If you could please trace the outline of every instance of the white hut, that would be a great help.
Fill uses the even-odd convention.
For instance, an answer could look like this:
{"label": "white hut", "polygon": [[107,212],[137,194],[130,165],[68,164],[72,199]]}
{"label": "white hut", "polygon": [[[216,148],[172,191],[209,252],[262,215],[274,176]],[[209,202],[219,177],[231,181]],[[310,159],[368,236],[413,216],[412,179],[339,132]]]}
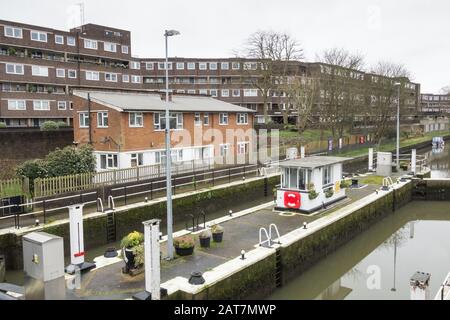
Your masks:
{"label": "white hut", "polygon": [[313,156],[300,159],[290,160],[279,164],[282,170],[281,185],[277,191],[277,209],[284,210],[297,210],[309,213],[318,210],[326,205],[340,200],[346,197],[345,189],[341,189],[342,173],[342,163],[352,158],[322,156]]}

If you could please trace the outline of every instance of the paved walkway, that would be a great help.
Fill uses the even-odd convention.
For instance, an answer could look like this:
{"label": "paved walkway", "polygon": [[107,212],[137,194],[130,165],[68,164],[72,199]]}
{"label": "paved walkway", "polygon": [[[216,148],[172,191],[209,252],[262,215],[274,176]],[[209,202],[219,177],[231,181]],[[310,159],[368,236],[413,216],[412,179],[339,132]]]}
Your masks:
{"label": "paved walkway", "polygon": [[[373,192],[378,187],[370,185],[360,189],[348,190],[348,199],[330,206],[325,210],[313,216],[303,215],[296,213],[282,213],[274,211],[274,204],[267,204],[266,208],[260,209],[252,213],[241,216],[221,224],[225,229],[223,243],[212,243],[211,249],[201,249],[197,239],[194,255],[186,257],[180,257],[170,262],[162,261],[161,268],[161,284],[179,275],[188,279],[192,271],[205,272],[218,266],[229,260],[233,259],[240,255],[241,250],[251,251],[259,241],[259,228],[264,227],[268,228],[270,224],[275,223],[281,235],[302,227],[304,222],[308,223],[337,210]],[[144,273],[133,277],[120,273],[124,263],[122,261],[98,268],[82,276],[81,289],[68,293],[68,299],[128,299],[135,293],[144,290]],[[165,242],[160,245],[164,256],[166,247]]]}

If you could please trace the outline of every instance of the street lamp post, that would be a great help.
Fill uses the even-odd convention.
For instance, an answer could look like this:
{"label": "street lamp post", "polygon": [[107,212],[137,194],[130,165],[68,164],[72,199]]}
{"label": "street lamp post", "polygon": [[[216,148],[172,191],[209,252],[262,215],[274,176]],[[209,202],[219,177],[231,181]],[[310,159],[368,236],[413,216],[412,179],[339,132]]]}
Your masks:
{"label": "street lamp post", "polygon": [[397,172],[399,171],[400,167],[400,120],[400,93],[401,83],[396,82],[394,85],[394,86],[398,88],[397,103],[397,121],[396,148],[396,164]]}
{"label": "street lamp post", "polygon": [[166,142],[165,140],[166,160],[166,181],[167,203],[167,232],[168,236],[167,247],[167,259],[171,261],[174,257],[173,242],[173,224],[172,201],[171,164],[170,126],[169,93],[169,85],[168,62],[168,37],[169,37],[181,34],[175,30],[166,30],[164,35],[165,37],[165,64],[166,86],[166,91],[165,124],[165,134]]}

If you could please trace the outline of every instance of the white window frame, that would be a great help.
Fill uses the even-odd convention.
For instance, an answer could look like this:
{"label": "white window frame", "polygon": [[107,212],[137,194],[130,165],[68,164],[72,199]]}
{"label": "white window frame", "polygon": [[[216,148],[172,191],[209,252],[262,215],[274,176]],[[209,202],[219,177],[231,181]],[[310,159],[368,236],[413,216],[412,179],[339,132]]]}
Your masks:
{"label": "white window frame", "polygon": [[[4,29],[4,33],[5,37],[20,39],[23,39],[23,29],[21,28],[10,26],[5,26]],[[10,34],[8,34],[8,30],[10,30],[13,32]],[[17,35],[16,33],[17,31]]]}
{"label": "white window frame", "polygon": [[100,79],[100,72],[96,71],[85,71],[85,77],[87,81],[99,81]]}
{"label": "white window frame", "polygon": [[60,110],[67,110],[67,102],[65,101],[58,101],[57,104],[57,109]]}
{"label": "white window frame", "polygon": [[48,67],[40,66],[32,66],[32,76],[44,77],[48,77],[49,73],[48,72],[49,68]]}
{"label": "white window frame", "polygon": [[129,83],[130,81],[130,75],[126,74],[123,74],[122,77],[122,82],[125,83]]}
{"label": "white window frame", "polygon": [[177,62],[176,65],[176,69],[179,70],[184,70],[185,68],[185,63],[183,62]]}
{"label": "white window frame", "polygon": [[115,43],[109,42],[104,42],[104,51],[109,52],[116,53],[117,51],[117,46],[119,46]]}
{"label": "white window frame", "polygon": [[221,62],[221,70],[229,70],[229,62]]}
{"label": "white window frame", "polygon": [[[55,44],[57,44],[64,45],[65,43],[64,36],[62,35],[55,35]],[[60,41],[57,40],[59,39]]]}
{"label": "white window frame", "polygon": [[[134,128],[142,128],[144,125],[144,117],[142,112],[130,112],[129,115],[129,127]],[[139,123],[138,123],[137,119],[140,119]],[[133,121],[134,123],[134,124],[132,123]]]}
{"label": "white window frame", "polygon": [[228,97],[226,98],[230,97],[230,94],[229,89],[225,89],[221,90],[221,97]]}
{"label": "white window frame", "polygon": [[209,113],[204,113],[203,116],[203,125],[205,126],[209,126],[210,124],[210,120]]}
{"label": "white window frame", "polygon": [[135,75],[131,75],[131,83],[138,84],[142,83],[142,81],[141,76]]}
{"label": "white window frame", "polygon": [[[5,66],[5,70],[7,74],[24,75],[24,65],[22,64],[6,63]],[[9,72],[8,70],[8,66],[13,66],[14,72]],[[18,67],[22,68],[21,69],[21,72],[18,72]]]}
{"label": "white window frame", "polygon": [[220,144],[219,147],[219,153],[221,157],[227,157],[229,154],[230,148],[230,144],[228,143],[224,144]]}
{"label": "white window frame", "polygon": [[108,128],[109,126],[109,117],[108,112],[97,112],[97,128]]}
{"label": "white window frame", "polygon": [[202,95],[208,95],[208,90],[206,89],[199,89],[199,94]]}
{"label": "white window frame", "polygon": [[248,113],[237,113],[236,117],[237,125],[248,125]]}
{"label": "white window frame", "polygon": [[194,125],[196,126],[200,126],[202,125],[201,114],[202,113],[197,112],[195,113],[194,114]]}
{"label": "white window frame", "polygon": [[129,46],[125,45],[121,45],[121,50],[122,54],[129,54]]}
{"label": "white window frame", "polygon": [[199,62],[199,70],[208,70],[208,63],[204,62]]}
{"label": "white window frame", "polygon": [[33,103],[33,110],[38,111],[50,111],[50,101],[48,100],[34,100]]}
{"label": "white window frame", "polygon": [[84,39],[84,48],[87,49],[94,50],[98,50],[98,41],[96,40],[88,39]]}
{"label": "white window frame", "polygon": [[[170,112],[170,118],[176,118],[176,128],[170,128],[170,130],[183,130],[184,126],[184,118],[183,113]],[[153,114],[153,118],[154,130],[157,131],[164,131],[166,127],[162,128],[161,119],[162,118],[166,119],[165,118],[165,113],[163,112],[159,113],[157,112]]]}
{"label": "white window frame", "polygon": [[15,111],[22,111],[26,110],[26,100],[8,100],[8,110]]}
{"label": "white window frame", "polygon": [[218,63],[216,62],[209,62],[209,70],[218,70]]}
{"label": "white window frame", "polygon": [[88,128],[89,126],[89,121],[90,121],[89,117],[89,113],[87,112],[82,112],[80,113],[79,114],[79,127],[82,128]]}
{"label": "white window frame", "polygon": [[[55,73],[57,78],[65,78],[66,76],[65,69],[59,68],[57,68]],[[61,72],[62,72],[62,74],[58,74]]]}
{"label": "white window frame", "polygon": [[216,89],[211,89],[210,91],[210,95],[213,97],[218,97],[218,90]]}
{"label": "white window frame", "polygon": [[[117,84],[118,80],[118,74],[116,73],[111,73],[107,72],[103,75],[105,75],[105,81],[108,82],[116,82]],[[110,79],[107,78],[109,75]]]}
{"label": "white window frame", "polygon": [[249,154],[249,142],[238,142],[238,148],[237,152],[240,156],[241,155]]}
{"label": "white window frame", "polygon": [[187,69],[190,70],[195,70],[196,68],[196,63],[194,62],[188,62],[187,65]]}
{"label": "white window frame", "polygon": [[[68,72],[68,78],[71,79],[76,79],[77,77],[77,70],[71,69],[69,69]],[[71,73],[74,73],[75,75],[76,76],[71,76]]]}
{"label": "white window frame", "polygon": [[333,181],[332,182],[333,176],[333,166],[329,165],[330,166],[324,166],[322,169],[322,181],[323,187],[326,187],[332,185]]}
{"label": "white window frame", "polygon": [[258,89],[244,89],[244,97],[258,97]]}
{"label": "white window frame", "polygon": [[72,36],[68,36],[66,40],[68,46],[76,46],[76,38]]}
{"label": "white window frame", "polygon": [[[104,170],[111,169],[117,169],[118,167],[118,154],[101,154],[99,155],[100,163],[100,169]],[[102,167],[102,156],[105,160],[105,167]]]}
{"label": "white window frame", "polygon": [[[142,153],[134,153],[130,155],[130,165],[132,168],[139,167],[144,165],[144,154]],[[137,162],[135,166],[133,166],[133,161]]]}
{"label": "white window frame", "polygon": [[141,68],[141,63],[137,61],[130,61],[129,68],[133,70],[140,70]]}
{"label": "white window frame", "polygon": [[[158,62],[158,70],[166,70],[166,62]],[[173,68],[173,64],[172,62],[168,62],[167,64],[168,68],[168,70],[172,70]]]}
{"label": "white window frame", "polygon": [[146,70],[154,70],[154,62],[147,62],[145,63],[146,65]]}
{"label": "white window frame", "polygon": [[[240,97],[241,93],[241,90],[239,89],[232,89],[232,97]],[[237,94],[234,93],[237,92]]]}
{"label": "white window frame", "polygon": [[[32,41],[43,42],[48,42],[48,36],[47,32],[39,31],[35,30],[31,30],[30,33],[30,38]],[[33,35],[37,35],[37,39],[33,39]],[[40,37],[43,36],[42,38]]]}
{"label": "white window frame", "polygon": [[240,70],[240,63],[238,62],[232,62],[232,70]]}
{"label": "white window frame", "polygon": [[219,125],[228,125],[229,123],[229,117],[228,113],[219,113]]}

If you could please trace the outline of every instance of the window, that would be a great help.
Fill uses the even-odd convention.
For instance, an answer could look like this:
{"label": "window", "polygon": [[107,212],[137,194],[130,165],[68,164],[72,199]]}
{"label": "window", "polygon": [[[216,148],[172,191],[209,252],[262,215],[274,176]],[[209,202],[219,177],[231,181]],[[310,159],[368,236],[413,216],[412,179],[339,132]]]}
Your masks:
{"label": "window", "polygon": [[255,62],[245,62],[244,65],[244,70],[257,70],[257,63]]}
{"label": "window", "polygon": [[35,76],[48,77],[48,67],[34,66],[32,66],[32,75]]}
{"label": "window", "polygon": [[101,154],[100,157],[100,168],[103,169],[113,169],[118,168],[118,156],[115,154]]}
{"label": "window", "polygon": [[93,71],[86,71],[86,80],[93,81],[99,81],[99,72]]}
{"label": "window", "polygon": [[[183,129],[183,114],[181,113],[170,113],[169,117],[169,121],[171,130],[178,129]],[[166,128],[166,122],[165,113],[155,113],[154,116],[154,129],[157,130],[165,130]]]}
{"label": "window", "polygon": [[[171,150],[171,161],[174,162],[179,162],[183,161],[183,150],[181,149],[179,150]],[[166,153],[165,151],[155,152],[155,163],[158,164],[165,164],[166,162]]]}
{"label": "window", "polygon": [[210,70],[217,70],[218,66],[217,62],[210,62],[209,65]]}
{"label": "window", "polygon": [[258,90],[256,89],[244,89],[244,97],[257,97],[258,95]]}
{"label": "window", "polygon": [[89,49],[97,50],[98,48],[98,42],[95,40],[85,39],[84,42],[84,48]]}
{"label": "window", "polygon": [[77,78],[77,71],[75,70],[68,70],[68,78],[74,79]]}
{"label": "window", "polygon": [[9,26],[5,26],[4,31],[4,35],[7,37],[17,38],[22,39],[23,37],[23,32],[21,28],[17,28]]}
{"label": "window", "polygon": [[50,110],[50,102],[45,100],[37,100],[33,101],[33,109],[37,111],[46,111]]}
{"label": "window", "polygon": [[220,147],[220,156],[225,157],[227,157],[229,153],[229,149],[230,145],[228,144],[221,144]]}
{"label": "window", "polygon": [[233,97],[240,97],[241,95],[241,90],[239,89],[233,89],[232,93],[233,95]]}
{"label": "window", "polygon": [[194,122],[195,126],[201,126],[202,122],[201,120],[201,116],[200,113],[195,113],[194,118]]}
{"label": "window", "polygon": [[69,110],[73,110],[73,103],[71,100],[69,103]]}
{"label": "window", "polygon": [[248,124],[248,114],[246,113],[237,113],[237,124],[241,125],[245,124]]}
{"label": "window", "polygon": [[122,82],[127,83],[129,83],[130,79],[130,76],[128,75],[124,75],[126,74],[122,75]]}
{"label": "window", "polygon": [[305,169],[289,168],[285,168],[284,174],[283,176],[282,187],[287,189],[308,190],[308,185],[311,180],[311,170]]}
{"label": "window", "polygon": [[42,42],[47,42],[47,33],[43,32],[35,31],[31,31],[31,40]]}
{"label": "window", "polygon": [[136,154],[131,154],[131,167],[135,167],[142,166],[143,164],[143,153],[138,153]]}
{"label": "window", "polygon": [[65,69],[56,69],[56,77],[61,78],[65,78]]}
{"label": "window", "polygon": [[200,95],[207,95],[208,94],[208,90],[206,89],[200,89],[199,92]]}
{"label": "window", "polygon": [[182,62],[178,62],[177,64],[176,62],[176,69],[179,70],[184,70],[185,66],[186,65]]}
{"label": "window", "polygon": [[[159,62],[158,65],[158,69],[161,70],[166,70],[165,65],[166,67],[166,63],[164,62]],[[172,62],[168,62],[168,70],[172,70]]]}
{"label": "window", "polygon": [[149,70],[154,70],[154,63],[152,62],[146,62],[146,69]]}
{"label": "window", "polygon": [[69,36],[67,38],[67,45],[71,46],[75,46],[76,44],[76,42],[75,37]]}
{"label": "window", "polygon": [[203,62],[199,63],[199,70],[207,70],[207,63]]}
{"label": "window", "polygon": [[97,115],[97,127],[100,128],[107,128],[108,126],[108,112],[98,112]]}
{"label": "window", "polygon": [[12,74],[23,75],[24,73],[24,66],[21,64],[6,64],[6,73],[8,74]]}
{"label": "window", "polygon": [[326,166],[322,168],[323,174],[323,186],[326,186],[331,184],[332,183],[331,178],[332,180],[331,173],[331,166]]}
{"label": "window", "polygon": [[204,113],[203,116],[203,123],[205,126],[209,126],[209,113]]}
{"label": "window", "polygon": [[141,78],[140,76],[132,75],[131,78],[131,82],[136,84],[137,83],[141,83]]}
{"label": "window", "polygon": [[55,43],[58,44],[62,44],[63,46],[64,42],[64,36],[60,35],[55,35]]}
{"label": "window", "polygon": [[141,67],[140,62],[136,61],[131,61],[130,64],[130,69],[139,70],[140,70]]}
{"label": "window", "polygon": [[83,112],[79,114],[80,120],[80,128],[85,128],[89,127],[89,114],[87,112]]}
{"label": "window", "polygon": [[195,70],[195,63],[193,62],[189,62],[187,65],[187,69],[190,70]]}
{"label": "window", "polygon": [[247,142],[239,142],[238,145],[238,154],[248,154],[249,152],[249,143]]}
{"label": "window", "polygon": [[105,73],[105,81],[110,82],[117,82],[118,76],[116,73]]}
{"label": "window", "polygon": [[104,50],[108,52],[113,52],[113,53],[117,52],[117,44],[108,42],[104,42]]}
{"label": "window", "polygon": [[129,47],[125,45],[122,45],[121,50],[123,55],[124,54],[128,54],[129,52]]}
{"label": "window", "polygon": [[229,90],[221,90],[221,96],[224,97],[229,97]]}
{"label": "window", "polygon": [[233,62],[232,65],[232,69],[235,70],[239,70],[240,68],[240,63],[238,62]]}
{"label": "window", "polygon": [[8,110],[26,110],[26,101],[24,100],[8,100]]}
{"label": "window", "polygon": [[188,94],[196,94],[196,90],[188,90]]}
{"label": "window", "polygon": [[57,106],[58,106],[58,110],[66,110],[67,106],[67,105],[66,101],[58,101]]}
{"label": "window", "polygon": [[220,113],[219,116],[219,124],[222,125],[228,125],[228,113]]}
{"label": "window", "polygon": [[143,127],[143,113],[141,112],[130,112],[129,115],[129,126],[132,127]]}
{"label": "window", "polygon": [[213,97],[218,97],[218,90],[214,89],[211,89],[210,91],[210,95]]}
{"label": "window", "polygon": [[227,62],[222,62],[221,65],[221,69],[224,70],[229,70],[229,63]]}

